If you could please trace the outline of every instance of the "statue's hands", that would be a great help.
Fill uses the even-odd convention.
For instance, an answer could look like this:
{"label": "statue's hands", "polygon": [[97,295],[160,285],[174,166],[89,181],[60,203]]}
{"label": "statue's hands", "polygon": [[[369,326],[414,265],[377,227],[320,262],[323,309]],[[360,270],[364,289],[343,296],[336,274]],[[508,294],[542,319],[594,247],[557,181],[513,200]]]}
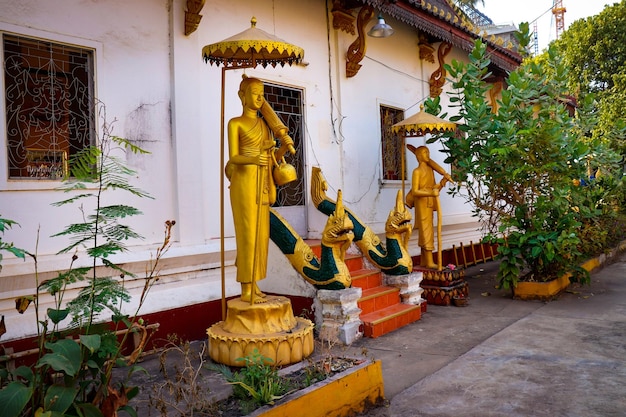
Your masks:
{"label": "statue's hands", "polygon": [[452,178],[448,175],[445,175],[441,180],[439,184],[439,189],[441,189],[449,182],[453,182]]}
{"label": "statue's hands", "polygon": [[281,146],[279,148],[276,152],[276,156],[277,160],[282,159],[285,154],[289,152],[293,155],[295,155],[295,149],[293,145],[294,143],[291,137],[287,135],[285,130],[284,136],[280,137]]}
{"label": "statue's hands", "polygon": [[262,143],[261,148],[262,151],[266,151],[272,149],[276,146],[276,142],[275,141],[270,139],[271,140],[267,140]]}
{"label": "statue's hands", "polygon": [[281,144],[281,148],[287,149],[293,156],[295,153],[294,142],[292,138],[288,135],[284,135],[284,136],[280,138]]}
{"label": "statue's hands", "polygon": [[261,166],[268,166],[270,162],[270,156],[266,153],[268,152],[261,152],[256,158],[255,164]]}

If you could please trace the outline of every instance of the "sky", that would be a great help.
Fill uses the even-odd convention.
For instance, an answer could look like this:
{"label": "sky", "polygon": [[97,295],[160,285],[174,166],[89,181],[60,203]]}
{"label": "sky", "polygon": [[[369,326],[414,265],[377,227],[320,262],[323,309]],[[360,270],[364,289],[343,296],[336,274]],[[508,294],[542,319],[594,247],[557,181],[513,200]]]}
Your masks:
{"label": "sky", "polygon": [[[552,41],[556,39],[556,29],[554,17],[552,11],[553,0],[484,0],[484,6],[478,2],[476,8],[491,19],[496,24],[512,23],[517,26],[524,21],[531,23],[530,30],[534,30],[532,22],[536,20],[537,26],[539,51],[543,50]],[[565,30],[573,22],[579,19],[598,14],[606,5],[610,5],[621,0],[561,0],[565,10],[564,19]]]}

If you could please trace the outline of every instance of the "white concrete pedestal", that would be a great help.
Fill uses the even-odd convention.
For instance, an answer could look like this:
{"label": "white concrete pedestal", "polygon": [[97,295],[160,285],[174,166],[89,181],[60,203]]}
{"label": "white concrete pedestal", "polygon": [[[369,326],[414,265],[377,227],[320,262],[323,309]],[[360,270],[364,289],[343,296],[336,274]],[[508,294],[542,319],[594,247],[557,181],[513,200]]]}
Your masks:
{"label": "white concrete pedestal", "polygon": [[319,330],[319,335],[320,340],[327,342],[349,345],[363,336],[362,325],[360,318],[361,309],[357,306],[357,301],[361,298],[362,292],[361,288],[356,287],[340,290],[318,290],[314,303],[315,309],[315,319],[316,325]]}

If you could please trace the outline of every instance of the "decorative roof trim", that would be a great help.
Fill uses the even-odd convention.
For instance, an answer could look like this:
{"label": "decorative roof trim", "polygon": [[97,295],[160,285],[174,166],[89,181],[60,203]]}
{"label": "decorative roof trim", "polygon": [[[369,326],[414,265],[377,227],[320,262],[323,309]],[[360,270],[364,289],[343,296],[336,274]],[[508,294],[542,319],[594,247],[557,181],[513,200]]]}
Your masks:
{"label": "decorative roof trim", "polygon": [[513,50],[498,44],[495,37],[489,38],[485,31],[481,33],[479,28],[465,18],[461,12],[455,9],[448,0],[398,0],[394,1],[388,0],[357,0],[360,2],[371,6],[410,26],[417,28],[435,38],[449,43],[467,52],[471,52],[474,46],[474,41],[480,37],[487,45],[492,63],[503,70],[510,71],[518,67],[523,58],[520,54]]}

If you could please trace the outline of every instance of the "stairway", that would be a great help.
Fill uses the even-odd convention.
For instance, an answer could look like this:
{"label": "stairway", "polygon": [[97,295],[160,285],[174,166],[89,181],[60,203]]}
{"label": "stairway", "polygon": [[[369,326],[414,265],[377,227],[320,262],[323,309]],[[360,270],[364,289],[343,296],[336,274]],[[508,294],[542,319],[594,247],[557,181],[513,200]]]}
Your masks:
{"label": "stairway", "polygon": [[364,260],[361,254],[347,255],[345,261],[351,273],[353,287],[358,287],[362,289],[362,295],[358,302],[358,306],[362,310],[360,318],[363,323],[363,333],[365,337],[376,338],[421,319],[421,305],[401,304],[399,288],[383,285],[381,272],[377,269],[368,269],[364,264]]}
{"label": "stairway", "polygon": [[[357,304],[361,310],[360,319],[363,323],[363,336],[375,338],[386,334],[420,319],[422,312],[427,307],[425,302],[421,305],[401,304],[399,288],[383,285],[382,272],[374,267],[367,267],[363,255],[356,249],[355,253],[347,253],[344,260],[350,272],[352,280],[352,287],[358,287],[362,289],[362,295]],[[306,240],[307,243],[318,258],[321,256],[321,240]]]}

